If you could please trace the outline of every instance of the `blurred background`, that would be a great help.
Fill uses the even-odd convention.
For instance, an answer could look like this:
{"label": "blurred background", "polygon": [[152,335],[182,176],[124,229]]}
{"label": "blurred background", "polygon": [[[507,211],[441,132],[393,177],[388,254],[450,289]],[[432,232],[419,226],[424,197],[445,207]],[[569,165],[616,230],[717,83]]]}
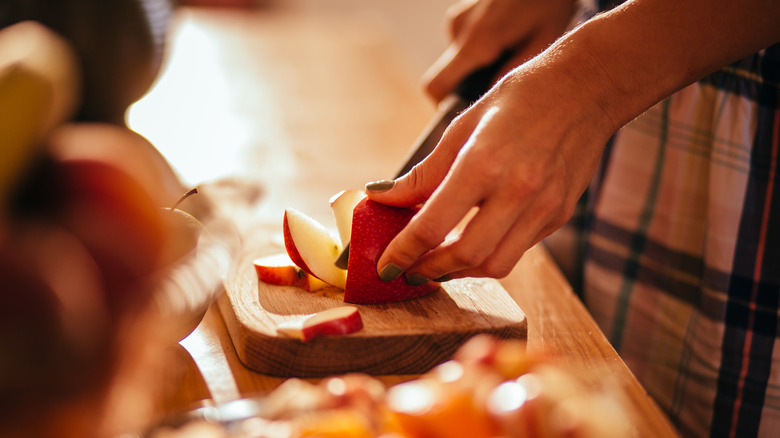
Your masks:
{"label": "blurred background", "polygon": [[[301,72],[283,65],[265,66],[260,70],[242,66],[239,57],[279,49],[274,40],[281,33],[289,36],[286,47],[298,47],[294,56],[308,56],[307,62],[316,63],[320,54],[315,47],[308,46],[301,32],[331,31],[334,26],[339,29],[338,44],[364,48],[369,56],[377,56],[372,50],[396,52],[382,54],[382,60],[395,59],[394,65],[389,70],[398,75],[394,80],[407,82],[420,91],[420,77],[446,46],[445,11],[455,0],[188,0],[177,18],[163,71],[152,90],[130,109],[128,125],[149,139],[170,161],[185,182],[192,185],[229,176],[251,177],[264,172],[263,163],[274,161],[276,171],[283,173],[284,165],[280,157],[248,157],[238,169],[234,157],[255,146],[246,143],[263,137],[276,142],[273,132],[295,120],[296,109],[263,106],[273,98],[244,96],[241,84],[235,81],[236,71],[230,72],[231,81],[226,81],[225,65],[243,69],[247,79],[263,84],[269,97],[277,93],[300,93],[304,102],[307,87],[317,88],[311,92],[322,93],[328,86],[328,78],[318,78],[323,82],[315,84]],[[266,36],[263,28],[252,29],[253,40],[230,40],[230,29],[219,29],[219,16],[233,16],[237,14],[247,15],[246,26],[269,28]],[[354,90],[331,90],[334,99],[360,99],[358,83]],[[285,12],[296,18],[290,23],[284,23]],[[309,17],[308,24],[301,24],[301,14]],[[300,60],[291,58],[291,66]],[[349,115],[339,114],[340,121]],[[277,31],[287,25],[289,30]],[[314,108],[312,114],[322,114]],[[403,111],[401,107],[388,110]]]}

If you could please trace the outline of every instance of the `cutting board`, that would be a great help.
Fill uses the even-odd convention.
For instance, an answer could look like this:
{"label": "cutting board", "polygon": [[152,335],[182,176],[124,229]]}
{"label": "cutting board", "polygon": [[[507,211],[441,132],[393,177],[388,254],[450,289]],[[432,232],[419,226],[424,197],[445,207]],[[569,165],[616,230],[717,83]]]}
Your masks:
{"label": "cutting board", "polygon": [[527,339],[527,323],[525,314],[495,279],[459,279],[443,283],[439,289],[428,296],[403,302],[379,305],[358,305],[365,328],[351,335],[316,338],[306,342],[276,335],[276,326],[281,322],[329,308],[344,305],[342,290],[329,287],[315,293],[291,286],[274,286],[258,281],[252,261],[256,257],[250,252],[240,260],[234,272],[225,282],[225,291],[218,303],[238,356],[247,367],[263,374],[286,377],[321,377],[352,372],[361,372],[373,375],[400,374],[419,374],[448,359],[463,342],[476,334],[487,333],[502,338]]}

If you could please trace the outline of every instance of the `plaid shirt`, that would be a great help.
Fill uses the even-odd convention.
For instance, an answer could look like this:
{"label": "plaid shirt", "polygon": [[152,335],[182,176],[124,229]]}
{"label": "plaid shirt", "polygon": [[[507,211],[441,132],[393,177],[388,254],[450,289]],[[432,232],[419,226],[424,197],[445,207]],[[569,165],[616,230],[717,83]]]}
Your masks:
{"label": "plaid shirt", "polygon": [[780,435],[780,348],[773,348],[778,344],[780,297],[780,177],[778,171],[780,148],[780,45],[775,45],[721,70],[667,98],[624,127],[607,146],[601,166],[571,223],[548,240],[552,254],[566,265],[582,268],[571,276],[587,307],[629,367],[685,436],[739,437]]}

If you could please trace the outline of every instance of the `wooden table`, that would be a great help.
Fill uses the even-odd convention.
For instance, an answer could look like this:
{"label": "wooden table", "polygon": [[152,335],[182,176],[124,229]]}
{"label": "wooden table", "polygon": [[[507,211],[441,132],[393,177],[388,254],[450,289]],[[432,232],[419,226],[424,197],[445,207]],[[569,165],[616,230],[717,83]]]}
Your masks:
{"label": "wooden table", "polygon": [[[154,90],[132,110],[130,125],[151,139],[171,161],[185,180],[193,184],[219,180],[211,185],[222,192],[220,207],[243,228],[247,240],[261,239],[272,250],[281,248],[281,218],[284,207],[295,207],[326,223],[331,220],[327,198],[340,190],[392,176],[413,141],[435,111],[416,86],[417,80],[404,68],[404,61],[378,23],[364,17],[315,15],[271,8],[254,11],[184,9],[177,19],[169,64]],[[529,330],[528,349],[556,355],[562,363],[606,373],[623,393],[636,436],[676,436],[673,427],[617,355],[542,247],[530,249],[502,284],[527,315]],[[267,392],[283,380],[254,373],[239,362],[219,310],[213,305],[198,328],[185,340],[168,365],[179,371],[170,396],[161,401],[162,411],[183,410],[206,398],[220,402]],[[388,385],[407,380],[416,376],[381,376]]]}

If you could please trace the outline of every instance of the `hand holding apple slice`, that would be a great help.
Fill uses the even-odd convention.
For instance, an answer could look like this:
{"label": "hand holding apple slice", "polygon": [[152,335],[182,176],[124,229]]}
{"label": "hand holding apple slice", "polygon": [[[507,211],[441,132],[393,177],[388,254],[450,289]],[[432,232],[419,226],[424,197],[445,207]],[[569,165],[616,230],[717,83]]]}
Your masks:
{"label": "hand holding apple slice", "polygon": [[307,291],[313,292],[325,288],[328,284],[314,276],[309,274],[294,264],[287,253],[281,253],[273,255],[257,258],[253,262],[259,280],[266,283],[274,285],[299,287]]}
{"label": "hand holding apple slice", "polygon": [[294,209],[285,209],[283,224],[284,241],[287,253],[295,264],[306,272],[333,286],[344,289],[346,282],[346,271],[335,266],[335,261],[342,249],[341,245],[324,226],[312,218]]}
{"label": "hand holding apple slice", "polygon": [[283,226],[286,250],[292,262],[306,272],[332,285],[345,290],[344,301],[356,304],[380,304],[402,301],[426,295],[438,289],[438,283],[432,282],[417,286],[408,286],[402,277],[386,283],[380,279],[376,270],[378,259],[389,243],[404,227],[420,209],[415,207],[403,208],[387,206],[367,199],[362,190],[345,190],[331,198],[331,207],[340,233],[341,241],[350,244],[348,270],[344,270],[336,266],[335,260],[341,255],[342,247],[325,227],[310,217],[293,209],[286,209]]}
{"label": "hand holding apple slice", "polygon": [[277,333],[281,335],[307,341],[319,336],[344,335],[356,332],[363,328],[363,323],[359,312],[357,308],[352,306],[342,306],[324,310],[320,312],[308,315],[305,315],[300,318],[282,323],[277,326]]}
{"label": "hand holding apple slice", "polygon": [[387,282],[380,280],[377,271],[377,265],[379,258],[389,243],[405,226],[419,210],[419,208],[399,208],[385,205],[365,198],[354,209],[346,284],[344,298],[345,302],[357,304],[379,304],[402,301],[427,295],[438,289],[438,283],[430,281],[422,285],[416,286],[407,285],[403,276]]}

